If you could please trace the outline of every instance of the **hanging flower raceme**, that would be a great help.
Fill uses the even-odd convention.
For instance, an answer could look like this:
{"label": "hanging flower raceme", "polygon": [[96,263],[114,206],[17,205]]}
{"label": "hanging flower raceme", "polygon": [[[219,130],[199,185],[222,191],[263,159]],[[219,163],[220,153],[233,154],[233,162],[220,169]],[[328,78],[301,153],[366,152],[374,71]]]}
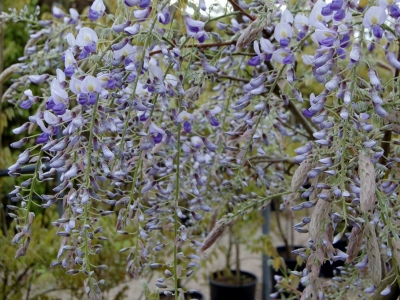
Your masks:
{"label": "hanging flower raceme", "polygon": [[177,122],[179,123],[183,122],[183,127],[186,132],[191,132],[192,126],[190,121],[194,119],[194,115],[189,113],[185,111],[181,111],[183,112],[179,113],[176,119]]}
{"label": "hanging flower raceme", "polygon": [[377,6],[371,6],[364,15],[363,23],[363,27],[372,29],[373,35],[378,38],[382,38],[383,34],[383,30],[380,25],[381,25],[385,22],[387,17],[385,9],[381,7]]}
{"label": "hanging flower raceme", "polygon": [[207,33],[204,30],[205,22],[194,20],[187,15],[186,14],[185,19],[186,31],[188,36],[194,38],[195,38],[201,43],[202,43],[209,38]]}

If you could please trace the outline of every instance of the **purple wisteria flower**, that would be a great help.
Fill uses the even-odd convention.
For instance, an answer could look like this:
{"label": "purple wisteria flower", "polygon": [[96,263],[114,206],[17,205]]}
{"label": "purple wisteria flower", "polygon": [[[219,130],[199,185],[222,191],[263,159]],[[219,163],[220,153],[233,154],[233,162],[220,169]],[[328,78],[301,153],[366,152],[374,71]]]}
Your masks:
{"label": "purple wisteria flower", "polygon": [[274,52],[272,56],[273,59],[278,62],[282,64],[289,64],[293,63],[294,59],[293,55],[291,51],[287,49],[282,49],[282,48],[275,51]]}
{"label": "purple wisteria flower", "polygon": [[170,7],[168,6],[164,7],[160,12],[159,10],[158,16],[158,20],[161,24],[166,25],[171,21],[170,11]]}
{"label": "purple wisteria flower", "polygon": [[381,7],[377,6],[371,6],[364,15],[363,23],[363,27],[372,29],[374,36],[378,38],[382,38],[383,34],[383,29],[379,26],[381,25],[385,22],[387,17],[385,9]]}
{"label": "purple wisteria flower", "polygon": [[63,10],[56,6],[53,6],[52,8],[52,12],[54,16],[54,17],[59,18],[61,18],[65,16],[65,12]]}
{"label": "purple wisteria flower", "polygon": [[98,38],[96,33],[93,29],[86,27],[82,27],[79,31],[77,36],[76,39],[76,43],[79,47],[83,47],[82,51],[79,56],[79,59],[83,59],[88,57],[91,53],[96,51],[96,45]]}
{"label": "purple wisteria flower", "polygon": [[29,98],[28,99],[23,101],[20,105],[21,108],[26,110],[30,109],[33,104],[37,102],[37,97],[34,97],[32,91],[29,89],[24,91],[24,95]]}
{"label": "purple wisteria flower", "polygon": [[95,104],[98,96],[98,94],[102,92],[102,88],[100,80],[98,78],[88,75],[90,76],[86,76],[84,80],[80,83],[80,90],[82,93],[87,95],[88,103],[91,105]]}
{"label": "purple wisteria flower", "polygon": [[103,2],[103,0],[95,0],[89,9],[89,13],[88,16],[90,20],[95,21],[104,15],[105,11],[105,6]]}
{"label": "purple wisteria flower", "polygon": [[48,135],[50,134],[44,133],[43,133],[39,135],[36,141],[37,144],[43,144],[49,141],[50,136]]}
{"label": "purple wisteria flower", "polygon": [[152,10],[152,7],[150,6],[142,10],[134,10],[133,13],[134,17],[138,19],[139,22],[142,22],[146,20],[149,16]]}
{"label": "purple wisteria flower", "polygon": [[293,34],[293,30],[290,24],[289,23],[281,22],[275,27],[274,36],[275,38],[279,43],[282,48],[284,48],[288,47]]}
{"label": "purple wisteria flower", "polygon": [[179,113],[176,119],[177,122],[179,123],[183,122],[183,127],[186,132],[191,132],[192,126],[190,121],[194,119],[194,115],[189,113],[185,111],[181,111],[183,112]]}
{"label": "purple wisteria flower", "polygon": [[194,38],[195,38],[201,43],[208,39],[208,35],[204,30],[205,22],[194,20],[187,15],[186,14],[185,19],[186,31],[188,36]]}

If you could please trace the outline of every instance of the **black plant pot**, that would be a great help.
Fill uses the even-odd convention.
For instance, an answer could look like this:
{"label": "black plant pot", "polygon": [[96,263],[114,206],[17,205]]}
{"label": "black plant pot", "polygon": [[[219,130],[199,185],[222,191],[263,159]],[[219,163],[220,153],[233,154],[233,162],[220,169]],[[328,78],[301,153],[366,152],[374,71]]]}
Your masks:
{"label": "black plant pot", "polygon": [[[185,294],[185,300],[195,300],[193,299],[199,300],[203,300],[205,299],[203,295],[199,292],[195,291],[196,292],[186,293]],[[175,300],[175,296],[167,296],[162,292],[160,292],[160,300]]]}
{"label": "black plant pot", "polygon": [[[210,286],[210,292],[211,300],[254,300],[257,281],[257,277],[253,274],[245,271],[240,271],[241,276],[246,277],[249,282],[241,285],[233,285],[228,283],[221,280],[209,278]],[[231,270],[232,274],[235,275],[237,271]],[[215,272],[213,278],[217,278],[216,277],[217,272]]]}
{"label": "black plant pot", "polygon": [[[295,257],[288,257],[289,254],[287,249],[286,246],[281,246],[277,247],[277,249],[278,254],[283,257],[287,268],[287,272],[292,271],[301,271],[305,268],[305,263],[301,264],[303,265],[298,265],[297,261]],[[274,279],[275,275],[284,276],[285,274],[279,270],[275,271],[275,270],[271,265],[271,280],[272,288],[273,292],[277,292],[277,290],[275,286],[278,282]],[[301,284],[299,283],[297,290],[302,291],[303,291],[305,287]],[[294,246],[293,249],[298,249],[303,248],[303,246]]]}

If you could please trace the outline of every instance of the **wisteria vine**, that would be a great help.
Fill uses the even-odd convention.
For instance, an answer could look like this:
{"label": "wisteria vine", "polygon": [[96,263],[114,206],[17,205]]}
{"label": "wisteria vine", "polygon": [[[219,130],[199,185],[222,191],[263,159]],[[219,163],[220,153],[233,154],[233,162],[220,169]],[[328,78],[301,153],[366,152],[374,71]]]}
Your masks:
{"label": "wisteria vine", "polygon": [[[27,110],[32,114],[27,122],[12,132],[24,136],[10,146],[23,149],[16,163],[9,167],[9,175],[17,177],[24,166],[35,165],[35,172],[11,192],[10,216],[16,220],[18,232],[12,241],[19,246],[16,257],[27,255],[34,206],[49,207],[61,200],[64,214],[53,222],[61,239],[59,251],[51,267],[61,266],[70,274],[85,273],[84,289],[90,299],[100,299],[102,279],[95,272],[108,266],[94,264],[90,257],[100,253],[105,237],[101,225],[103,216],[116,215],[116,233],[126,236],[127,273],[135,279],[155,271],[163,276],[157,279],[156,287],[178,299],[183,290],[179,281],[192,276],[203,255],[232,223],[246,222],[244,217],[254,209],[264,209],[272,199],[283,199],[279,209],[306,210],[311,214],[293,227],[296,231],[309,235],[308,246],[294,251],[306,264],[302,272],[293,272],[305,287],[300,299],[342,299],[346,295],[394,297],[399,289],[400,241],[399,237],[400,213],[397,193],[399,184],[400,82],[400,8],[398,0],[238,1],[230,0],[224,5],[208,5],[204,0],[188,5],[181,1],[118,0],[116,11],[110,11],[101,0],[94,0],[86,16],[71,8],[68,13],[54,5],[52,20],[39,19],[39,9],[31,17],[26,10],[0,13],[0,22],[26,22],[30,29],[30,37],[20,61],[0,74],[0,84],[17,74],[1,99],[19,111]],[[346,261],[328,287],[319,279],[320,267],[325,261]],[[59,184],[47,195],[38,195],[43,203],[34,202],[35,187],[42,182],[55,180],[59,176]],[[347,243],[346,252],[335,248],[335,244],[344,238]],[[283,277],[278,283],[279,291],[271,296],[276,297],[286,290]]]}

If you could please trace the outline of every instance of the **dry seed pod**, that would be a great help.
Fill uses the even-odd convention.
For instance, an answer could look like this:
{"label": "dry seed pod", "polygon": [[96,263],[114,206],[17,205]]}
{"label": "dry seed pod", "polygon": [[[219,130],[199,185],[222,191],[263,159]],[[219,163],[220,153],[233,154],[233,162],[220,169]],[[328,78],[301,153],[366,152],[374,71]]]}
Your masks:
{"label": "dry seed pod", "polygon": [[375,192],[375,176],[376,176],[374,167],[369,158],[360,153],[359,156],[359,174],[361,182],[360,189],[361,187],[360,198],[360,205],[361,211],[365,213],[374,209],[376,199]]}
{"label": "dry seed pod", "polygon": [[246,28],[238,39],[236,46],[236,51],[239,51],[244,48],[256,39],[258,35],[267,25],[267,19],[261,20],[258,18],[255,20]]}

